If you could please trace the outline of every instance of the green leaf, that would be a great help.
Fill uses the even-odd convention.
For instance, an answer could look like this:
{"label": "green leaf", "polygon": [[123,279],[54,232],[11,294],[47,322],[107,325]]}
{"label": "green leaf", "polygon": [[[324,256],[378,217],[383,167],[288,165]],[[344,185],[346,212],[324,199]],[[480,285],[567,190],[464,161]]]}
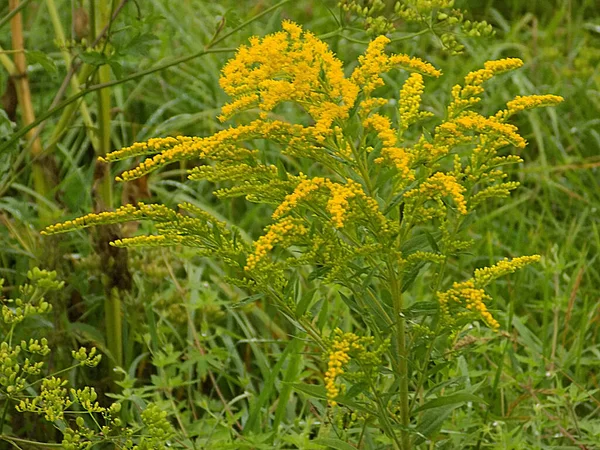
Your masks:
{"label": "green leaf", "polygon": [[455,404],[441,408],[439,408],[425,412],[416,430],[419,435],[415,440],[415,445],[418,445],[439,432],[443,424],[454,409],[458,408],[459,404]]}
{"label": "green leaf", "polygon": [[261,389],[260,395],[258,397],[255,401],[251,403],[248,416],[248,420],[243,430],[249,430],[257,433],[260,419],[260,413],[272,394],[275,394],[275,382],[288,356],[295,350],[295,346],[288,345],[284,351],[279,357],[277,362],[270,372]]}
{"label": "green leaf", "polygon": [[401,292],[404,292],[408,290],[416,280],[419,274],[428,262],[420,262],[411,267],[410,271],[405,272],[404,276],[402,277]]}
{"label": "green leaf", "polygon": [[236,302],[230,306],[231,309],[240,308],[256,301],[264,297],[265,295],[264,293],[260,293],[250,296],[249,296],[237,302]]}
{"label": "green leaf", "polygon": [[281,159],[277,159],[276,163],[278,179],[279,179],[283,181],[288,181],[288,172],[284,165],[282,160]]}
{"label": "green leaf", "polygon": [[356,450],[356,447],[351,445],[346,442],[339,439],[331,438],[323,438],[313,441],[317,444],[322,445],[326,447],[331,449],[342,450]]}
{"label": "green leaf", "polygon": [[422,316],[431,316],[439,311],[439,303],[435,301],[418,301],[409,307],[404,311],[407,318],[412,318]]}
{"label": "green leaf", "polygon": [[360,382],[351,386],[345,394],[343,399],[348,399],[348,400],[352,399],[356,397],[360,394],[368,390],[368,384],[364,382]]}
{"label": "green leaf", "polygon": [[95,51],[89,51],[87,52],[83,52],[78,55],[84,63],[89,64],[95,66],[101,66],[107,64],[108,60],[105,54]]}
{"label": "green leaf", "polygon": [[295,383],[291,385],[297,391],[305,394],[310,397],[319,399],[326,400],[326,391],[324,386],[302,383]]}
{"label": "green leaf", "polygon": [[479,397],[469,393],[458,393],[452,395],[441,397],[436,398],[426,403],[422,406],[416,409],[414,412],[417,412],[434,408],[437,408],[450,405],[455,405],[468,402],[481,403],[487,403]]}
{"label": "green leaf", "polygon": [[52,75],[57,74],[58,70],[53,60],[46,54],[44,52],[27,50],[26,55],[29,63],[34,64],[40,64],[45,71]]}
{"label": "green leaf", "polygon": [[305,293],[297,304],[296,307],[296,315],[299,317],[303,316],[314,298],[316,293],[316,289],[312,289]]}
{"label": "green leaf", "polygon": [[122,68],[121,64],[116,61],[112,60],[109,60],[108,63],[110,66],[114,74],[117,79],[121,79],[122,77]]}
{"label": "green leaf", "polygon": [[425,230],[423,230],[424,233],[430,245],[434,252],[439,253],[440,253],[440,250],[438,245],[437,242],[434,237],[429,231]]}
{"label": "green leaf", "polygon": [[132,39],[122,48],[120,50],[128,55],[140,56],[145,56],[150,48],[155,45],[159,42],[159,38],[155,35],[151,33],[144,33],[136,36]]}
{"label": "green leaf", "polygon": [[87,343],[91,343],[95,346],[99,348],[102,352],[107,353],[108,351],[105,345],[105,341],[103,332],[97,328],[91,325],[85,323],[79,322],[69,323],[68,327],[70,332],[74,334],[82,341]]}

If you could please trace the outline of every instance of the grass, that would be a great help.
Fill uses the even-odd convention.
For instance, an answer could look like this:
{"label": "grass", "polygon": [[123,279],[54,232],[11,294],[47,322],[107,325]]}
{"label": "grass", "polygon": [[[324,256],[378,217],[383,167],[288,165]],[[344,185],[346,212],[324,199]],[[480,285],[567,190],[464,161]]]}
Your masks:
{"label": "grass", "polygon": [[[392,49],[427,58],[444,72],[443,80],[427,85],[431,109],[441,110],[448,88],[486,60],[510,56],[522,57],[526,67],[491,84],[481,105],[486,112],[495,111],[515,95],[550,92],[566,97],[560,107],[527,113],[516,121],[529,143],[522,156],[526,162],[508,174],[523,184],[507,203],[487,205],[470,233],[475,243],[471,253],[452,262],[448,272],[466,279],[474,268],[494,263],[504,256],[542,254],[542,263],[497,284],[491,291],[503,331],[495,335],[476,332],[473,339],[456,335],[453,364],[433,348],[434,364],[425,385],[442,393],[450,385],[473,389],[488,402],[483,412],[471,404],[449,411],[437,442],[422,443],[420,448],[499,448],[505,449],[596,448],[600,443],[598,378],[599,369],[600,229],[597,218],[600,210],[600,68],[600,16],[592,1],[504,2],[471,2],[473,14],[495,25],[496,38],[467,42],[465,55],[452,57],[440,52],[428,35],[395,44]],[[325,409],[320,390],[325,365],[318,349],[304,340],[267,301],[246,302],[243,290],[229,286],[222,268],[183,250],[129,252],[127,271],[133,275],[133,290],[120,293],[124,308],[122,367],[126,375],[115,395],[130,401],[121,417],[139,422],[139,409],[151,399],[167,410],[185,448],[314,448],[316,438],[330,448],[345,448],[342,443],[360,441],[367,450],[383,445],[347,417]],[[127,4],[113,26],[115,41],[124,48],[115,60],[123,74],[112,79],[130,77],[179,58],[181,62],[126,83],[116,83],[101,92],[111,93],[110,112],[90,95],[84,97],[92,118],[111,116],[103,135],[112,149],[155,136],[209,134],[223,127],[213,119],[227,98],[218,86],[219,69],[232,52],[214,53],[187,60],[210,42],[224,15],[227,33],[274,3],[249,1],[250,13],[245,15],[238,3],[153,1]],[[45,335],[61,350],[52,356],[50,368],[66,367],[71,344],[94,345],[109,353],[110,346],[100,318],[106,294],[102,286],[103,266],[97,255],[97,237],[82,233],[51,241],[37,236],[46,207],[57,221],[91,211],[95,152],[92,144],[98,137],[97,122],[91,124],[79,112],[85,103],[79,101],[50,155],[56,163],[56,188],[41,195],[33,185],[34,164],[27,156],[21,165],[9,163],[0,175],[1,274],[10,294],[32,264],[57,269],[70,287],[54,298],[55,312],[51,321],[28,324],[31,333]],[[225,207],[214,199],[211,184],[186,182],[183,165],[152,175],[147,183],[154,199],[170,206],[186,200],[242,227],[251,237],[260,235],[267,211],[236,201]],[[55,75],[36,63],[29,67],[31,97],[38,119],[47,110],[68,70],[60,51],[48,37],[54,30],[43,1],[32,1],[25,10],[25,48],[45,53],[57,68]],[[281,17],[289,17],[320,34],[338,28],[326,6],[335,11],[334,2],[292,2],[255,21],[218,45],[235,47],[249,36],[277,30]],[[321,289],[321,326],[362,327],[350,314],[338,291]],[[327,40],[341,59],[351,61],[365,46],[334,37]],[[36,440],[53,427],[45,422],[37,431],[13,418],[8,432]],[[50,115],[40,138],[47,147],[59,126],[60,111]],[[71,2],[57,1],[64,31],[70,35]],[[76,383],[112,377],[103,365],[93,374],[71,376]],[[22,141],[1,156],[17,162],[26,147]],[[144,199],[144,185],[114,197]],[[9,32],[0,34],[0,47],[11,48]],[[95,88],[93,79],[79,80],[83,89]],[[130,166],[129,162],[112,166],[113,174]],[[310,293],[310,286],[298,286],[298,297]],[[0,71],[1,86],[8,82],[6,71]],[[0,19],[8,15],[8,7],[1,6]],[[388,81],[399,86],[393,73]]]}

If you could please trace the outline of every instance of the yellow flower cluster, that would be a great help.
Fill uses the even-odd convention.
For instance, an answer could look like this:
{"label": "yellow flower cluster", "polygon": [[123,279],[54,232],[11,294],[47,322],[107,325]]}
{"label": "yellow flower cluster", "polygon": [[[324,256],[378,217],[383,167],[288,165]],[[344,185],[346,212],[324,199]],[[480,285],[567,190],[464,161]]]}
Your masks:
{"label": "yellow flower cluster", "polygon": [[330,214],[335,227],[338,228],[342,228],[349,208],[349,200],[361,194],[365,195],[360,185],[352,180],[348,179],[347,184],[329,183],[328,186],[331,192],[331,197],[328,201],[327,206],[327,210]]}
{"label": "yellow flower cluster", "polygon": [[405,197],[411,199],[417,196],[421,196],[425,198],[429,198],[440,199],[445,196],[449,196],[453,199],[460,214],[467,214],[467,204],[463,193],[466,189],[458,182],[457,178],[453,175],[437,172],[421,184],[418,188],[406,193]]}
{"label": "yellow flower cluster", "polygon": [[396,131],[392,128],[390,119],[382,115],[376,113],[363,120],[363,126],[367,129],[373,129],[377,134],[377,136],[382,143],[381,157],[374,160],[377,163],[381,163],[386,160],[391,162],[406,180],[413,180],[415,176],[411,173],[410,168],[411,159],[406,150],[398,146],[398,141]]}
{"label": "yellow flower cluster", "polygon": [[497,145],[506,145],[509,143],[519,148],[523,148],[528,144],[520,135],[517,128],[514,125],[503,123],[492,117],[488,118],[473,112],[466,112],[453,120],[444,123],[437,127],[437,131],[443,134],[443,140],[446,145],[457,145],[462,142],[470,140],[465,134],[465,132],[474,132],[484,136],[491,136],[497,141]]}
{"label": "yellow flower cluster", "polygon": [[189,143],[201,139],[196,137],[180,136],[175,137],[152,138],[145,142],[137,142],[132,145],[110,153],[103,157],[99,157],[98,160],[102,162],[112,162],[132,157],[157,153],[159,153],[179,145]]}
{"label": "yellow flower cluster", "polygon": [[308,230],[298,220],[287,217],[269,226],[267,233],[259,238],[254,244],[254,254],[248,256],[246,264],[245,270],[253,270],[259,262],[266,257],[269,251],[273,249],[276,244],[284,242],[288,237],[305,235]]}
{"label": "yellow flower cluster", "polygon": [[452,94],[453,100],[448,107],[448,118],[455,118],[460,112],[480,101],[479,95],[484,91],[482,84],[498,74],[521,67],[523,64],[522,60],[515,58],[500,59],[502,60],[489,61],[484,64],[484,68],[468,73],[464,80],[464,86],[456,85],[452,88]]}
{"label": "yellow flower cluster", "polygon": [[319,177],[308,179],[302,179],[292,193],[287,195],[280,205],[276,209],[271,217],[276,220],[280,218],[298,206],[299,202],[306,201],[311,194],[323,188],[328,189],[331,195],[327,203],[326,208],[327,212],[331,215],[333,224],[337,228],[342,228],[350,208],[349,200],[356,198],[362,199],[367,206],[368,210],[384,222],[385,218],[382,218],[376,201],[365,194],[360,184],[348,178],[345,184],[335,182],[327,178]]}
{"label": "yellow flower cluster", "polygon": [[305,200],[312,192],[316,191],[326,184],[325,178],[321,177],[317,177],[309,179],[302,174],[299,175],[302,179],[291,194],[287,195],[281,204],[277,207],[272,216],[272,218],[276,220],[296,207],[300,201]]}
{"label": "yellow flower cluster", "polygon": [[176,214],[173,210],[163,205],[157,204],[153,204],[147,205],[141,202],[136,206],[129,204],[121,207],[114,211],[107,211],[99,213],[93,213],[71,220],[49,226],[40,233],[43,235],[48,235],[62,233],[103,224],[128,222],[145,218],[160,218],[164,221],[173,220]]}
{"label": "yellow flower cluster", "polygon": [[417,58],[410,57],[403,54],[397,54],[387,55],[384,51],[385,46],[390,42],[390,39],[384,36],[377,36],[369,45],[364,55],[358,57],[359,65],[352,73],[351,80],[359,86],[367,98],[377,88],[384,84],[380,74],[388,71],[397,66],[410,71],[415,71],[427,75],[435,77],[439,77],[442,73],[432,65]]}
{"label": "yellow flower cluster", "polygon": [[[438,133],[433,142],[428,142],[425,136],[421,136],[419,140],[410,150],[413,160],[421,160],[425,162],[434,161],[441,157],[446,155],[450,152],[451,142],[448,142],[454,140],[455,136],[452,137]],[[439,131],[439,126],[436,130]],[[456,128],[455,132],[459,131]]]}
{"label": "yellow flower cluster", "polygon": [[363,100],[360,104],[360,110],[361,118],[364,118],[368,116],[376,109],[380,107],[384,106],[388,103],[387,99],[379,97],[371,97]]}
{"label": "yellow flower cluster", "polygon": [[217,117],[222,123],[237,112],[249,109],[255,106],[259,103],[259,95],[252,93],[254,94],[244,94],[238,97],[233,101],[221,107],[221,114]]}
{"label": "yellow flower cluster", "polygon": [[488,311],[484,301],[491,299],[482,289],[492,281],[499,277],[516,271],[529,264],[539,261],[541,256],[537,255],[529,256],[517,257],[511,260],[505,259],[490,267],[476,269],[472,279],[460,283],[455,281],[451,289],[445,292],[438,292],[437,294],[441,310],[445,315],[449,315],[450,311],[451,301],[460,304],[464,303],[465,308],[473,312],[477,312],[489,326],[495,329],[499,328],[499,324]]}
{"label": "yellow flower cluster", "polygon": [[129,248],[140,247],[147,247],[170,246],[176,244],[183,244],[186,237],[184,236],[176,236],[172,235],[168,237],[164,235],[143,235],[129,238],[117,239],[110,243],[115,247],[125,247]]}
{"label": "yellow flower cluster", "polygon": [[399,105],[399,135],[403,135],[404,131],[411,125],[424,118],[433,116],[433,114],[429,112],[419,112],[421,101],[421,97],[424,90],[423,76],[417,73],[412,73],[404,84],[400,92]]}
{"label": "yellow flower cluster", "polygon": [[350,357],[349,353],[353,350],[364,350],[364,346],[359,341],[359,337],[352,333],[344,333],[339,329],[334,330],[335,336],[330,348],[328,355],[328,369],[325,374],[324,380],[327,393],[327,398],[332,406],[338,405],[335,401],[340,392],[340,388],[336,384],[336,379],[344,373],[344,365],[350,361]]}
{"label": "yellow flower cluster", "polygon": [[442,293],[438,293],[438,298],[441,310],[445,315],[449,315],[450,311],[450,301],[460,304],[464,302],[465,308],[471,311],[479,313],[482,318],[491,328],[495,330],[499,328],[499,324],[487,309],[484,301],[491,299],[483,289],[476,287],[474,280],[468,280],[464,282],[455,282],[450,290]]}
{"label": "yellow flower cluster", "polygon": [[550,94],[545,95],[540,95],[518,96],[507,103],[507,109],[498,112],[495,117],[499,120],[503,121],[507,119],[511,116],[524,110],[531,109],[539,107],[552,106],[556,105],[564,101],[563,97]]}
{"label": "yellow flower cluster", "polygon": [[532,255],[530,256],[525,256],[513,258],[512,260],[506,259],[500,261],[496,264],[494,266],[476,269],[474,273],[474,279],[479,286],[485,286],[495,279],[506,274],[513,273],[527,265],[540,261],[540,255]]}
{"label": "yellow flower cluster", "polygon": [[[180,140],[177,144],[165,149],[159,154],[147,159],[134,169],[125,172],[115,179],[119,181],[127,181],[138,178],[167,164],[180,160],[209,157],[213,160],[220,161],[239,161],[255,153],[241,146],[241,141],[268,136],[275,141],[282,140],[289,142],[293,137],[300,138],[303,132],[303,126],[290,124],[280,121],[274,121],[266,122],[259,119],[248,124],[228,128],[220,131],[211,136],[203,138],[190,138],[186,140]],[[111,153],[105,158],[109,161],[122,158],[121,152]]]}
{"label": "yellow flower cluster", "polygon": [[223,107],[220,119],[225,120],[236,112],[255,106],[259,108],[263,119],[267,118],[267,113],[280,103],[286,101],[294,101],[306,109],[316,122],[314,128],[316,137],[321,140],[328,134],[334,120],[346,118],[356,99],[359,89],[353,82],[345,78],[342,63],[331,51],[325,43],[296,24],[285,20],[282,25],[283,31],[260,38],[254,37],[250,39],[250,46],[241,46],[235,57],[223,68],[220,83],[225,92],[234,98],[233,102]]}

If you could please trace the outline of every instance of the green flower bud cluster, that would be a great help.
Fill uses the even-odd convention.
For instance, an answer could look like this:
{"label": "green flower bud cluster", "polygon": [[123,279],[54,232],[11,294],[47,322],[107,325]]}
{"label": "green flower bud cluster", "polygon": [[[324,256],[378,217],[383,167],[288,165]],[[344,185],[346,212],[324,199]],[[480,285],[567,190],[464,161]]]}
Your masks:
{"label": "green flower bud cluster", "polygon": [[[140,415],[144,428],[140,434],[140,423],[125,428],[119,417],[122,405],[118,402],[105,407],[100,405],[99,396],[94,387],[68,388],[68,381],[55,376],[47,375],[40,380],[30,381],[30,377],[42,374],[44,362],[34,361],[32,357],[46,357],[51,351],[46,338],[22,340],[17,346],[11,344],[22,320],[33,314],[49,313],[51,305],[43,299],[47,291],[62,289],[64,283],[56,280],[56,272],[49,272],[35,268],[27,273],[30,283],[19,287],[19,298],[15,300],[6,300],[3,306],[0,328],[4,339],[0,344],[0,402],[12,401],[17,412],[27,412],[39,415],[56,426],[63,434],[61,445],[66,450],[89,450],[102,443],[120,448],[153,450],[165,447],[167,441],[175,432],[167,418],[167,413],[150,404]],[[88,349],[83,347],[71,352],[78,364],[73,367],[96,367],[102,358],[95,347]],[[25,388],[28,392],[41,380],[40,392],[34,397],[24,397]],[[75,420],[70,420],[68,416],[75,416]],[[40,448],[45,447],[44,443],[40,442]]]}
{"label": "green flower bud cluster", "polygon": [[71,389],[71,394],[76,400],[86,411],[90,412],[105,412],[106,408],[100,406],[97,400],[98,396],[94,388],[86,386],[82,389]]}
{"label": "green flower bud cluster", "polygon": [[[27,348],[18,345],[14,347],[10,346],[7,342],[0,343],[0,385],[5,387],[7,394],[12,395],[24,389],[27,376],[39,374],[43,366],[43,362],[36,362],[26,358],[23,362],[19,362],[18,356],[22,350],[28,352]],[[44,352],[47,347],[39,346],[39,352]]]}
{"label": "green flower bud cluster", "polygon": [[[31,284],[26,284],[19,287],[19,298],[13,299],[2,299],[1,320],[0,329],[4,337],[0,345],[0,384],[9,397],[13,397],[24,389],[28,377],[39,374],[43,366],[43,362],[33,360],[32,356],[45,356],[51,352],[46,339],[29,339],[29,341],[21,340],[20,345],[13,345],[12,340],[16,326],[31,315],[48,313],[51,309],[51,305],[44,300],[44,295],[47,291],[60,289],[63,283],[56,281],[56,273],[45,271],[35,268],[27,273]],[[4,281],[0,280],[0,287]]]}
{"label": "green flower bud cluster", "polygon": [[39,288],[47,291],[63,289],[64,285],[64,281],[60,281],[56,280],[57,275],[56,271],[51,271],[41,270],[36,267],[29,271],[28,270],[27,276],[33,285]]}
{"label": "green flower bud cluster", "polygon": [[6,324],[14,324],[19,323],[29,316],[36,314],[44,314],[50,312],[52,307],[44,298],[44,294],[49,291],[53,291],[61,289],[65,283],[56,280],[56,272],[45,271],[38,268],[33,268],[27,275],[31,283],[19,287],[20,298],[5,300],[2,306],[2,321]]}
{"label": "green flower bud cluster", "polygon": [[366,32],[370,36],[375,36],[393,32],[395,28],[393,22],[385,17],[385,2],[381,0],[364,0],[362,1],[342,1],[338,4],[343,8],[343,10],[363,19]]}
{"label": "green flower bud cluster", "polygon": [[444,49],[453,55],[461,53],[464,49],[464,45],[460,44],[457,38],[457,31],[465,37],[488,37],[494,34],[492,26],[485,21],[473,21],[464,19],[465,11],[454,8],[454,0],[401,0],[394,2],[393,11],[388,10],[384,1],[380,0],[344,0],[339,3],[343,10],[356,17],[362,22],[368,36],[373,36],[389,34],[395,32],[398,23],[416,24],[423,30],[430,29],[439,36]]}
{"label": "green flower bud cluster", "polygon": [[149,436],[145,436],[141,439],[140,444],[132,447],[133,450],[147,450],[164,449],[169,438],[173,436],[174,430],[167,418],[167,413],[159,408],[156,404],[149,404],[146,409],[142,412],[141,417]]}
{"label": "green flower bud cluster", "polygon": [[83,417],[77,417],[76,423],[80,428],[79,432],[66,427],[63,436],[62,447],[66,450],[90,450],[94,444],[92,440],[94,435],[93,431],[83,426],[84,422]]}
{"label": "green flower bud cluster", "polygon": [[80,362],[80,365],[85,365],[89,367],[96,367],[100,362],[103,356],[97,353],[97,349],[93,346],[88,353],[87,348],[82,347],[77,351],[72,351],[73,358]]}
{"label": "green flower bud cluster", "polygon": [[36,397],[32,399],[24,399],[16,406],[17,411],[22,412],[26,411],[44,415],[45,419],[51,422],[64,419],[64,412],[74,403],[70,400],[66,386],[69,381],[58,378],[52,377],[43,379],[40,394]]}
{"label": "green flower bud cluster", "polygon": [[0,345],[0,384],[6,391],[10,395],[23,389],[25,384],[25,379],[20,376],[21,372],[21,367],[18,361],[18,356],[21,350],[20,346],[12,347],[6,342],[2,342]]}

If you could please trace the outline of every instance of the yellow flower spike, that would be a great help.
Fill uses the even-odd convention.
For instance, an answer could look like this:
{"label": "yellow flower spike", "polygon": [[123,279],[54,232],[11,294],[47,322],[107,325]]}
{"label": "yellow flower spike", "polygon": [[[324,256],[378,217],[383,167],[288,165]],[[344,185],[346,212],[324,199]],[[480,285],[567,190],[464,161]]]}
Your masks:
{"label": "yellow flower spike", "polygon": [[354,345],[359,338],[353,333],[344,333],[339,329],[334,330],[335,336],[328,354],[328,368],[324,377],[325,386],[328,400],[332,406],[338,405],[335,401],[340,392],[340,388],[336,384],[336,379],[344,373],[344,367],[350,360],[349,352],[352,345]]}
{"label": "yellow flower spike", "polygon": [[410,170],[411,156],[404,149],[398,146],[398,141],[396,131],[392,128],[390,119],[377,113],[363,120],[363,126],[367,129],[373,129],[377,134],[377,136],[382,143],[381,157],[374,160],[377,163],[381,163],[387,160],[391,162],[407,181],[414,179],[414,175]]}
{"label": "yellow flower spike", "polygon": [[459,113],[472,106],[480,101],[479,95],[484,92],[482,84],[498,74],[519,68],[523,65],[523,61],[517,58],[507,58],[499,60],[484,62],[484,68],[471,72],[465,76],[464,82],[464,86],[457,85],[452,88],[452,96],[453,100],[448,107],[448,118],[455,118]]}
{"label": "yellow flower spike", "polygon": [[177,213],[171,209],[163,205],[157,204],[151,204],[147,205],[141,202],[136,206],[129,204],[121,207],[114,211],[110,211],[98,213],[91,213],[73,220],[49,226],[40,233],[46,235],[57,234],[98,225],[128,222],[135,220],[148,219],[165,222],[175,220]]}
{"label": "yellow flower spike", "polygon": [[500,261],[496,264],[490,267],[487,267],[475,270],[474,278],[478,286],[484,287],[485,286],[495,279],[507,274],[512,273],[530,264],[537,262],[542,258],[538,255],[532,255],[530,256],[525,256],[513,258],[512,260],[506,259]]}
{"label": "yellow flower spike", "polygon": [[[305,179],[301,180],[292,193],[287,195],[281,204],[277,207],[272,216],[272,218],[277,220],[297,207],[300,202],[307,201],[311,194],[321,189],[325,189],[329,191],[331,196],[326,205],[326,210],[331,216],[333,224],[336,228],[342,228],[348,215],[351,211],[350,204],[350,200],[355,199],[360,199],[365,205],[368,216],[376,219],[384,228],[386,223],[385,217],[380,212],[377,202],[365,194],[360,184],[348,178],[345,184],[338,183],[326,178],[318,177],[310,179]],[[355,210],[351,212],[364,212],[361,210]]]}
{"label": "yellow flower spike", "polygon": [[282,203],[277,207],[272,216],[273,219],[278,219],[296,207],[299,201],[306,199],[310,194],[325,185],[325,179],[321,177],[317,177],[315,178],[302,180],[291,194],[287,195]]}
{"label": "yellow flower spike", "polygon": [[272,250],[276,244],[285,242],[288,237],[305,235],[308,230],[298,220],[287,217],[269,226],[267,233],[259,238],[254,244],[254,253],[248,257],[245,268],[245,270],[251,270],[255,268],[259,262],[266,258],[268,252]]}
{"label": "yellow flower spike", "polygon": [[484,63],[484,69],[490,72],[494,76],[501,73],[509,71],[514,70],[523,66],[523,61],[519,58],[504,58],[504,59],[488,61]]}
{"label": "yellow flower spike", "polygon": [[563,97],[550,94],[545,95],[540,95],[518,96],[507,103],[507,109],[498,112],[495,116],[499,120],[503,121],[507,119],[511,116],[525,110],[541,107],[554,106],[564,101]]}
{"label": "yellow flower spike", "polygon": [[137,142],[132,145],[110,153],[103,157],[99,157],[98,160],[107,163],[121,160],[137,156],[159,153],[179,145],[185,145],[201,138],[182,136],[178,136],[176,137],[152,138],[145,142]]}
{"label": "yellow flower spike", "polygon": [[377,97],[372,97],[363,100],[360,104],[360,108],[361,118],[365,118],[371,114],[376,109],[384,106],[388,103],[388,99]]}
{"label": "yellow flower spike", "polygon": [[353,72],[351,78],[354,83],[361,87],[362,91],[367,97],[378,87],[382,86],[384,83],[380,75],[398,66],[406,70],[418,72],[428,76],[439,77],[441,72],[430,64],[420,59],[401,54],[397,55],[393,54],[388,56],[384,51],[385,47],[391,40],[384,36],[377,36],[368,46],[364,54],[358,58],[359,65]]}
{"label": "yellow flower spike", "polygon": [[282,23],[282,29],[287,32],[292,40],[299,40],[302,33],[302,27],[293,22],[288,20],[284,20]]}
{"label": "yellow flower spike", "polygon": [[347,180],[347,184],[343,185],[335,183],[328,183],[328,186],[331,192],[331,198],[327,204],[327,210],[332,217],[333,224],[337,228],[342,228],[349,208],[349,200],[355,197],[362,192],[362,188],[355,182],[351,180]]}
{"label": "yellow flower spike", "polygon": [[404,84],[400,92],[399,103],[399,128],[398,132],[401,137],[409,126],[424,118],[433,116],[433,114],[429,112],[420,112],[421,98],[424,88],[423,76],[417,73],[412,73]]}
{"label": "yellow flower spike", "polygon": [[484,301],[491,299],[483,289],[476,287],[473,280],[468,280],[461,283],[455,282],[450,290],[443,292],[438,292],[437,296],[439,301],[441,310],[444,315],[449,316],[451,307],[454,303],[463,304],[467,310],[478,313],[479,315],[492,329],[497,330],[500,326],[496,319],[488,311]]}
{"label": "yellow flower spike", "polygon": [[[256,120],[247,124],[228,128],[220,131],[211,136],[203,138],[190,138],[186,140],[180,140],[178,144],[164,150],[159,154],[147,159],[135,168],[121,174],[117,181],[129,181],[145,175],[161,167],[173,162],[189,159],[200,158],[198,159],[209,158],[215,161],[237,161],[245,159],[257,152],[249,150],[241,145],[243,141],[269,136],[272,141],[288,144],[294,138],[301,139],[299,135],[303,132],[303,126],[290,124],[282,121],[270,121]],[[114,152],[106,156],[108,160],[112,160],[112,156]]]}
{"label": "yellow flower spike", "polygon": [[461,115],[452,121],[446,122],[437,127],[437,131],[444,135],[444,144],[452,146],[469,141],[469,138],[463,133],[468,132],[474,132],[483,136],[492,135],[494,139],[503,138],[504,145],[510,143],[519,148],[524,148],[528,143],[518,133],[518,129],[513,125],[500,122],[494,117],[488,118],[472,112],[466,112]]}
{"label": "yellow flower spike", "polygon": [[417,188],[410,191],[404,196],[409,199],[416,198],[419,194],[427,198],[440,198],[445,196],[449,196],[453,199],[459,213],[464,215],[467,214],[467,207],[465,198],[463,193],[466,189],[460,184],[454,175],[445,174],[441,172],[437,172],[425,181]]}
{"label": "yellow flower spike", "polygon": [[472,279],[462,282],[455,282],[450,289],[444,292],[438,292],[437,295],[441,310],[444,315],[449,316],[451,307],[455,304],[461,304],[468,310],[477,313],[492,329],[496,330],[499,328],[499,324],[488,311],[484,302],[491,299],[485,292],[483,288],[491,282],[499,277],[516,271],[530,264],[541,260],[539,255],[517,257],[511,260],[505,259],[490,267],[476,269]]}

